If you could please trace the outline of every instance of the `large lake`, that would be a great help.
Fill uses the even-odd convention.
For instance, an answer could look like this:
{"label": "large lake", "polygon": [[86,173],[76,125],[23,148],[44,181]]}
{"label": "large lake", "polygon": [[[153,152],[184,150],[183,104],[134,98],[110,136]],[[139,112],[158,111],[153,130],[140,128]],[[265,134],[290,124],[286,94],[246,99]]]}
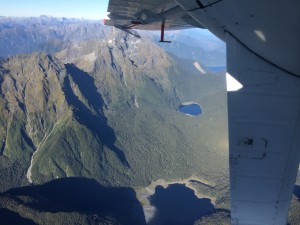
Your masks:
{"label": "large lake", "polygon": [[151,205],[155,207],[155,215],[148,224],[153,225],[161,224],[168,225],[190,225],[194,223],[198,219],[204,216],[209,215],[215,212],[215,208],[210,199],[206,198],[198,198],[195,194],[193,190],[189,188],[182,184],[173,184],[165,188],[161,186],[157,186],[155,189],[155,193],[149,198]]}
{"label": "large lake", "polygon": [[182,104],[178,107],[178,111],[188,115],[194,116],[198,116],[198,115],[202,114],[202,110],[200,106],[201,105],[195,104],[197,103],[193,103],[187,104],[188,103],[184,103]]}

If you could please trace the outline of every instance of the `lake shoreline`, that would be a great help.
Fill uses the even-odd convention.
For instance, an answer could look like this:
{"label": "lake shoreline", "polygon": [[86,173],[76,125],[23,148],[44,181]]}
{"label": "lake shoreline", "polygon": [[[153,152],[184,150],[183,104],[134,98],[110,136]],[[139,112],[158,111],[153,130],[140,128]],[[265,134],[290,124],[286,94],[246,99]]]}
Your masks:
{"label": "lake shoreline", "polygon": [[177,107],[177,111],[183,113],[188,116],[193,117],[198,116],[204,113],[199,103],[193,102],[183,102]]}
{"label": "lake shoreline", "polygon": [[188,188],[192,190],[197,198],[200,199],[206,198],[210,200],[213,205],[216,205],[216,198],[212,196],[208,196],[203,194],[196,190],[193,186],[191,181],[197,181],[202,183],[213,188],[217,185],[216,184],[208,181],[197,176],[194,175],[190,177],[185,179],[177,179],[170,181],[166,181],[162,179],[152,182],[149,186],[142,188],[135,189],[137,197],[141,204],[145,215],[145,219],[147,223],[153,219],[155,215],[156,211],[155,207],[151,205],[150,200],[150,196],[153,196],[157,187],[161,186],[165,189],[166,189],[171,185],[178,184],[185,185],[187,189]]}

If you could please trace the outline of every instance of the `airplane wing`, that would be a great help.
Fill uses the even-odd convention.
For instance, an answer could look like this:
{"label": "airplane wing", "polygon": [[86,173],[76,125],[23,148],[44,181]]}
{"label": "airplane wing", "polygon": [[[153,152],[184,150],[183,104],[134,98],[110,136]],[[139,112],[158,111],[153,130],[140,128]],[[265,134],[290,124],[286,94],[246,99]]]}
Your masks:
{"label": "airplane wing", "polygon": [[249,224],[263,225],[267,224],[282,225],[287,223],[287,215],[299,165],[300,135],[300,77],[293,76],[262,59],[246,48],[228,33],[226,40],[228,50],[227,54],[228,72],[243,84],[243,88],[234,92],[228,92],[229,149],[230,157],[231,208],[232,225]]}
{"label": "airplane wing", "polygon": [[[229,153],[230,157],[231,215],[232,219],[232,225],[282,225],[287,223],[287,214],[298,169],[300,157],[300,19],[300,1],[296,0],[279,1],[257,0],[177,0],[173,1],[143,0],[135,0],[134,4],[130,1],[118,15],[119,9],[113,3],[125,2],[116,0],[110,0],[109,11],[113,12],[110,23],[117,23],[129,26],[132,19],[147,18],[140,21],[140,25],[155,23],[157,22],[149,16],[139,17],[144,10],[156,13],[155,19],[159,13],[167,9],[180,7],[199,27],[204,26],[227,43],[227,72],[242,84],[243,88],[235,92],[228,92]],[[175,13],[170,16],[170,21],[181,21],[182,17]],[[114,20],[119,15],[128,18],[127,23],[122,20]],[[164,16],[167,22],[168,16]],[[154,26],[155,30],[160,26]]]}
{"label": "airplane wing", "polygon": [[107,16],[111,19],[104,21],[106,25],[114,26],[118,28],[129,29],[158,30],[162,29],[162,23],[164,24],[164,28],[169,30],[174,29],[181,29],[195,27],[203,27],[197,22],[183,9],[177,3],[172,0],[161,1],[159,0],[128,0],[130,1],[122,0],[110,0],[107,12],[111,13]]}

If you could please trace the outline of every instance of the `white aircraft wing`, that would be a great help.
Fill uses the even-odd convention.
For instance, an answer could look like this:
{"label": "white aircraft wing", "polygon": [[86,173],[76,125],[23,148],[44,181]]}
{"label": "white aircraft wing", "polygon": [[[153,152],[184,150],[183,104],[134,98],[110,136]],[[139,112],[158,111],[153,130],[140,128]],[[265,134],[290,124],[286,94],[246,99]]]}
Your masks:
{"label": "white aircraft wing", "polygon": [[107,16],[111,19],[104,21],[106,25],[114,26],[118,28],[127,29],[133,29],[156,30],[160,30],[163,22],[165,29],[181,29],[195,27],[203,27],[198,23],[183,9],[177,3],[172,0],[167,0],[163,1],[159,0],[128,0],[130,1],[122,0],[110,0],[107,12],[111,13]]}
{"label": "white aircraft wing", "polygon": [[[243,88],[235,92],[228,92],[229,151],[230,155],[231,214],[233,225],[283,225],[287,223],[287,214],[300,160],[300,19],[300,1],[296,0],[279,1],[255,0],[180,0],[171,1],[145,0],[135,0],[136,5],[131,7],[130,1],[121,16],[128,15],[129,19],[136,18],[132,15],[140,15],[146,1],[146,10],[157,13],[169,8],[165,6],[169,2],[172,8],[180,6],[183,11],[189,15],[190,26],[198,22],[198,27],[204,26],[226,42],[227,46],[227,72],[242,84]],[[112,3],[121,1],[111,0],[109,9],[113,14],[111,23],[117,23],[117,9]],[[182,17],[172,14],[172,21],[181,21]],[[144,24],[150,24],[151,20],[146,19]],[[128,8],[128,14],[124,13]],[[153,4],[152,8],[147,5]]]}
{"label": "white aircraft wing", "polygon": [[231,210],[232,224],[237,225],[263,225],[270,224],[283,225],[287,223],[287,214],[298,169],[299,163],[300,137],[300,78],[293,76],[265,61],[246,48],[228,33],[226,40],[228,51],[227,55],[228,73],[242,83],[243,87],[239,91],[228,92],[229,149],[230,155]]}

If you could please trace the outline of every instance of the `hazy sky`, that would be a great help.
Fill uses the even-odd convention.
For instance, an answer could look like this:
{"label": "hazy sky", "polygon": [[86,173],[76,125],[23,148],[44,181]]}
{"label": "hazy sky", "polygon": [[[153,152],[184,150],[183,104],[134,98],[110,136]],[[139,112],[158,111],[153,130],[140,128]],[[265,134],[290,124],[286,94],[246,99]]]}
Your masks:
{"label": "hazy sky", "polygon": [[98,19],[103,19],[107,10],[108,0],[0,0],[0,16],[36,16],[45,15],[57,17],[71,17],[75,18]]}

